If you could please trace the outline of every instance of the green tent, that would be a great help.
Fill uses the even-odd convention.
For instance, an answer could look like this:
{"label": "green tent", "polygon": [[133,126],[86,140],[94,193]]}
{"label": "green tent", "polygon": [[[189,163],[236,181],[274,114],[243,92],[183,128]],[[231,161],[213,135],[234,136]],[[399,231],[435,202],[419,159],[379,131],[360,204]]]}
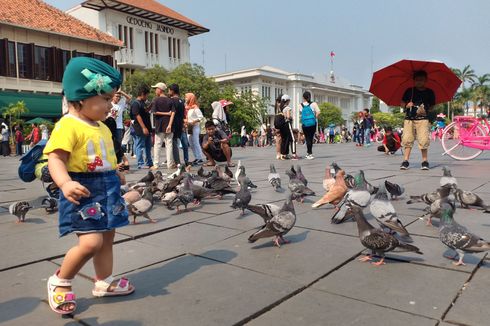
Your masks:
{"label": "green tent", "polygon": [[51,95],[36,93],[12,92],[8,92],[0,91],[0,108],[7,107],[12,103],[16,103],[19,101],[24,101],[26,106],[30,111],[21,117],[30,117],[35,118],[39,117],[46,118],[60,118],[62,114],[62,99],[61,95]]}
{"label": "green tent", "polygon": [[42,124],[53,124],[53,122],[49,120],[39,117],[26,121],[27,124],[31,124],[35,123],[39,125]]}

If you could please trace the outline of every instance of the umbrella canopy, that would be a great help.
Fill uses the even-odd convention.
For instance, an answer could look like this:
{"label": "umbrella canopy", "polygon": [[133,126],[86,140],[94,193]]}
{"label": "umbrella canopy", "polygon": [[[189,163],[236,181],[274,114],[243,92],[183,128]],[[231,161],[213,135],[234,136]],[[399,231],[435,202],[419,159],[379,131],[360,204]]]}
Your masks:
{"label": "umbrella canopy", "polygon": [[413,74],[415,71],[424,70],[428,76],[426,87],[434,91],[436,100],[436,104],[451,101],[462,81],[443,63],[437,62],[406,60],[402,60],[375,72],[371,81],[370,92],[390,106],[399,106],[401,102],[404,92],[409,88],[413,87]]}
{"label": "umbrella canopy", "polygon": [[32,119],[28,121],[25,122],[28,124],[34,124],[32,123],[41,124],[53,124],[53,122],[49,120],[39,117]]}

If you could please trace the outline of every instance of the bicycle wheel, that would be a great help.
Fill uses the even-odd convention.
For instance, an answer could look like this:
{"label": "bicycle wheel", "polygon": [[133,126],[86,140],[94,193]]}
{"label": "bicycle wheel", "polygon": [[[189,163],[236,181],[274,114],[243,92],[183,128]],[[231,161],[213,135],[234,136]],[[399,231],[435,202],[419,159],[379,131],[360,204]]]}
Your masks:
{"label": "bicycle wheel", "polygon": [[454,159],[459,160],[470,160],[475,158],[481,154],[484,150],[464,146],[460,140],[460,135],[463,134],[468,137],[468,136],[475,137],[481,137],[487,135],[481,125],[477,125],[474,129],[470,131],[473,126],[473,122],[453,122],[446,127],[443,132],[441,142],[445,153]]}

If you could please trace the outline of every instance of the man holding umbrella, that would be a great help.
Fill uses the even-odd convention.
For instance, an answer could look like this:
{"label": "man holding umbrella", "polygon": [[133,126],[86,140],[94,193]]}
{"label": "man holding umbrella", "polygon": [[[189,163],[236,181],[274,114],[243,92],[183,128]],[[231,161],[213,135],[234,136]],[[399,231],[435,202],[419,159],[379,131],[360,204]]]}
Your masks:
{"label": "man holding umbrella", "polygon": [[402,145],[404,148],[404,160],[399,168],[405,170],[409,168],[409,160],[411,152],[415,139],[417,140],[422,156],[421,170],[429,170],[428,154],[428,150],[430,143],[430,125],[428,116],[429,112],[435,104],[435,95],[433,90],[425,86],[427,79],[427,74],[424,70],[420,70],[413,73],[414,86],[407,89],[404,94],[402,100],[401,105],[404,109],[405,117],[402,139]]}

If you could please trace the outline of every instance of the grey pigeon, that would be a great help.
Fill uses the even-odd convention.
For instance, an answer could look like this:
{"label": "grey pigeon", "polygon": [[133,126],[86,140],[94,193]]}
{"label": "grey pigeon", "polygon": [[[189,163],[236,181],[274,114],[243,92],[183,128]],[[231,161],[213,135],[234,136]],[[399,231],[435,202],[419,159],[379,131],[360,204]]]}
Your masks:
{"label": "grey pigeon", "polygon": [[17,219],[18,219],[16,223],[21,223],[25,222],[25,218],[28,211],[33,207],[26,201],[18,201],[20,202],[15,202],[10,205],[9,208],[9,213],[17,217]]}
{"label": "grey pigeon", "polygon": [[463,226],[459,224],[454,220],[453,215],[455,210],[453,206],[444,200],[441,205],[441,222],[439,230],[439,238],[443,244],[456,251],[456,256],[447,258],[455,259],[459,256],[458,262],[453,262],[453,264],[457,266],[461,265],[465,265],[463,261],[465,252],[476,253],[490,250],[490,243],[470,232]]}
{"label": "grey pigeon", "polygon": [[142,178],[137,182],[139,183],[143,183],[147,184],[153,182],[155,178],[155,177],[152,171],[148,171],[148,173]]}
{"label": "grey pigeon", "polygon": [[194,198],[194,202],[196,205],[200,205],[202,200],[206,198],[215,197],[219,195],[211,189],[203,187],[203,186],[192,183],[191,188]]}
{"label": "grey pigeon", "polygon": [[372,264],[379,266],[384,264],[385,253],[397,249],[397,251],[414,252],[418,254],[422,254],[419,249],[415,246],[401,242],[394,236],[379,229],[374,228],[365,218],[361,208],[355,205],[346,204],[353,215],[357,224],[360,241],[363,246],[372,251],[372,255],[367,255],[359,259],[361,261],[371,261],[373,255],[378,255],[382,258],[379,261]]}
{"label": "grey pigeon", "polygon": [[229,169],[228,165],[225,165],[224,173],[231,179],[233,179],[234,175],[233,177],[233,172]]}
{"label": "grey pigeon", "polygon": [[252,197],[250,192],[247,186],[246,185],[246,180],[241,178],[240,183],[240,189],[236,194],[232,204],[231,207],[235,209],[240,209],[242,210],[241,215],[245,215],[245,210],[250,202]]}
{"label": "grey pigeon", "polygon": [[452,176],[451,171],[447,166],[443,166],[442,171],[443,169],[443,175],[440,180],[440,185],[441,187],[447,184],[457,186],[457,180],[456,178]]}
{"label": "grey pigeon", "polygon": [[275,191],[279,191],[280,188],[281,190],[281,181],[279,173],[277,173],[275,168],[274,164],[270,164],[270,171],[268,176],[268,180],[270,184],[271,184]]}
{"label": "grey pigeon", "polygon": [[230,181],[234,178],[231,177],[231,178],[225,173],[223,171],[219,165],[217,165],[215,166],[215,170],[218,174],[218,176],[222,178],[228,182],[232,182]]}
{"label": "grey pigeon", "polygon": [[302,202],[304,201],[304,197],[309,196],[314,196],[315,192],[306,186],[305,186],[303,182],[298,179],[295,173],[295,171],[289,170],[287,170],[286,173],[290,179],[289,181],[288,188],[291,192],[292,196],[292,198],[298,200]]}
{"label": "grey pigeon", "polygon": [[338,209],[334,214],[331,219],[331,223],[335,224],[339,224],[345,221],[350,217],[352,217],[349,212],[347,204],[362,207],[367,207],[371,200],[371,195],[367,188],[365,179],[361,171],[355,175],[353,188],[349,190],[339,204],[337,204]]}
{"label": "grey pigeon", "polygon": [[445,202],[451,205],[455,208],[455,197],[453,193],[454,191],[454,185],[449,183],[443,186],[437,190],[439,198],[429,205],[425,210],[429,212],[429,217],[426,225],[432,225],[432,218],[441,218],[441,203]]}
{"label": "grey pigeon", "polygon": [[409,233],[398,218],[396,211],[392,204],[388,198],[388,194],[384,183],[381,183],[377,192],[374,199],[370,202],[369,208],[371,213],[376,219],[382,228],[387,228],[391,231],[397,232],[400,236],[404,237],[404,240],[407,241],[412,242]]}
{"label": "grey pigeon", "polygon": [[303,182],[306,187],[308,184],[308,182],[306,178],[302,172],[301,166],[299,165],[297,165],[296,170],[296,175],[299,180]]}
{"label": "grey pigeon", "polygon": [[204,169],[202,166],[198,169],[197,174],[199,176],[205,178],[207,178],[211,176],[211,173],[208,171],[204,170]]}
{"label": "grey pigeon", "polygon": [[378,188],[372,185],[366,180],[365,175],[363,170],[360,170],[359,173],[362,177],[370,194],[375,194],[378,190]]}
{"label": "grey pigeon", "polygon": [[183,164],[178,164],[177,166],[177,170],[171,174],[166,178],[170,179],[174,179],[182,175],[185,171],[185,165]]}
{"label": "grey pigeon", "polygon": [[211,176],[206,180],[205,185],[207,188],[211,189],[215,192],[221,197],[222,197],[227,194],[236,194],[237,192],[236,190],[231,187],[229,182],[218,176],[217,172],[216,171],[212,171]]}
{"label": "grey pigeon", "polygon": [[247,209],[256,214],[260,216],[266,221],[270,219],[274,216],[278,214],[280,210],[280,207],[276,205],[272,204],[256,204],[258,205],[249,204],[248,206],[247,204]]}
{"label": "grey pigeon", "polygon": [[168,209],[173,210],[175,206],[177,209],[177,213],[180,213],[180,206],[184,205],[183,206],[186,211],[187,209],[188,204],[193,202],[194,198],[194,194],[192,188],[192,182],[189,175],[186,175],[183,180],[183,187],[179,189],[176,196],[172,201],[168,202],[167,207]]}
{"label": "grey pigeon", "polygon": [[440,199],[439,193],[436,191],[428,193],[427,193],[417,196],[410,196],[410,200],[409,200],[405,203],[410,204],[421,202],[429,205],[430,205],[435,201],[438,199]]}
{"label": "grey pigeon", "polygon": [[390,182],[391,181],[385,180],[385,185],[386,189],[390,195],[392,200],[397,199],[397,197],[401,196],[405,191],[404,187],[398,184]]}
{"label": "grey pigeon", "polygon": [[483,201],[481,197],[480,197],[476,194],[472,192],[459,189],[457,189],[455,193],[456,200],[460,203],[462,208],[465,208],[476,207],[483,210],[486,213],[490,213],[490,207],[486,205]]}
{"label": "grey pigeon", "polygon": [[290,242],[283,238],[284,234],[285,235],[292,229],[295,224],[296,220],[296,216],[291,194],[288,194],[287,198],[282,207],[277,214],[269,218],[264,218],[265,223],[261,229],[251,235],[247,240],[252,243],[256,241],[261,238],[271,237],[275,237],[274,242],[276,246],[280,247],[280,242],[286,243]]}
{"label": "grey pigeon", "polygon": [[249,188],[256,188],[258,187],[254,184],[252,182],[246,175],[245,171],[245,167],[242,165],[241,167],[240,165],[239,172],[240,170],[237,180],[240,185],[243,183],[241,181],[243,180],[245,185]]}
{"label": "grey pigeon", "polygon": [[133,202],[127,202],[127,207],[128,211],[133,217],[133,224],[137,224],[136,219],[137,216],[142,216],[149,220],[151,223],[157,222],[151,218],[148,214],[153,208],[153,194],[149,188],[145,188],[141,198]]}
{"label": "grey pigeon", "polygon": [[42,207],[47,211],[45,212],[51,213],[56,212],[58,209],[58,199],[51,197],[47,197],[43,199],[41,203],[41,207]]}

